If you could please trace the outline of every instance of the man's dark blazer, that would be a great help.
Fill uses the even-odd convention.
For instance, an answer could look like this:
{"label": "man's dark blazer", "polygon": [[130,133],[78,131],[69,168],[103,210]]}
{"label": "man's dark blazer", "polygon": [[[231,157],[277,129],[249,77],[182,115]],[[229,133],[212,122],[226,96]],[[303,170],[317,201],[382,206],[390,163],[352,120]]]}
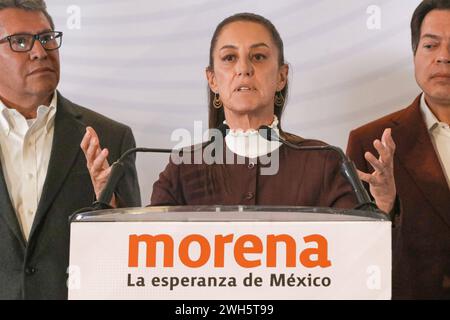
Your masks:
{"label": "man's dark blazer", "polygon": [[[67,277],[66,273],[69,262],[69,216],[78,209],[90,206],[96,198],[86,164],[86,159],[80,147],[87,126],[92,126],[98,134],[102,148],[107,147],[110,151],[108,160],[111,164],[126,150],[135,146],[134,138],[130,128],[71,102],[58,94],[58,99],[53,141],[48,171],[29,238],[28,245],[24,238],[15,212],[12,206],[2,170],[0,170],[0,299],[66,299],[68,292],[66,283]],[[132,156],[126,165],[126,172],[118,188],[117,193],[124,205],[129,207],[141,205],[137,174],[134,164],[135,160]]]}
{"label": "man's dark blazer", "polygon": [[376,139],[380,139],[385,128],[392,128],[392,135],[397,147],[394,158],[394,172],[397,191],[401,202],[401,214],[394,220],[393,237],[393,299],[450,299],[450,191],[444,173],[433,145],[420,110],[420,95],[409,107],[384,117],[350,132],[347,153],[359,169],[368,173],[373,171],[370,165],[364,158],[364,152],[369,151],[377,155],[372,143]]}

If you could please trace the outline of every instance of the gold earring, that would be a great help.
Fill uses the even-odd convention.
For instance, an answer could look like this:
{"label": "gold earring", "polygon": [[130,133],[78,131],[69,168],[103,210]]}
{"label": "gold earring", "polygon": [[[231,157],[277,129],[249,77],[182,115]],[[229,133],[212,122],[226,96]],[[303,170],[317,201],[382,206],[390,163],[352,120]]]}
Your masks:
{"label": "gold earring", "polygon": [[275,106],[280,108],[284,106],[285,102],[285,99],[283,95],[280,90],[280,92],[275,93],[275,102],[274,100]]}
{"label": "gold earring", "polygon": [[216,109],[219,109],[223,107],[223,105],[222,101],[221,101],[218,93],[214,93],[213,107]]}

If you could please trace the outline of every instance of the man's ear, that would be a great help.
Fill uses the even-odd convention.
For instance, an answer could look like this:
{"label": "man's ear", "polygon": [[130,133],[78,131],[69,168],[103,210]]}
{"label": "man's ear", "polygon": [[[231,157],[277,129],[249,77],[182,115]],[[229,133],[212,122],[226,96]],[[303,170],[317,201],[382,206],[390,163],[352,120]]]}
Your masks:
{"label": "man's ear", "polygon": [[218,87],[216,82],[215,75],[214,71],[212,70],[208,67],[205,72],[206,72],[206,76],[208,83],[209,86],[212,92],[216,93],[218,92]]}
{"label": "man's ear", "polygon": [[285,87],[287,83],[289,71],[289,66],[288,64],[284,64],[281,66],[280,67],[278,76],[277,91],[282,91]]}

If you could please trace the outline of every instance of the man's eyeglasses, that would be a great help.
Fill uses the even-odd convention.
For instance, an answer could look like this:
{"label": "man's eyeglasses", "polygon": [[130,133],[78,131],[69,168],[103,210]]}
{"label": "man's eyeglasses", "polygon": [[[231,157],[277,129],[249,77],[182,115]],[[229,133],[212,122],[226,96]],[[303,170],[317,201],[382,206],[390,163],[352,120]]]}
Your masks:
{"label": "man's eyeglasses", "polygon": [[0,44],[8,41],[12,50],[16,52],[26,52],[32,50],[36,39],[39,41],[45,50],[55,50],[61,47],[62,42],[62,38],[63,32],[55,31],[50,31],[34,35],[30,34],[18,34],[10,35],[0,40]]}

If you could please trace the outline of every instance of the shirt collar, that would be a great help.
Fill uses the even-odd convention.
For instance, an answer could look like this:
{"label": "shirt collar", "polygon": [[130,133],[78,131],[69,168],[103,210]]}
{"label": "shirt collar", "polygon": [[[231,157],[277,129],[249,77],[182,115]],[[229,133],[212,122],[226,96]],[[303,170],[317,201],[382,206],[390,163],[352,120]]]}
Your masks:
{"label": "shirt collar", "polygon": [[[225,141],[229,149],[237,155],[249,158],[255,158],[259,157],[264,156],[278,149],[282,144],[278,141],[269,141],[260,135],[258,131],[259,130],[251,129],[246,131],[242,130],[229,130],[229,133],[225,137]],[[278,123],[279,123],[278,119],[276,115],[274,115],[274,119],[272,123],[269,127],[275,131],[279,135]],[[226,124],[226,121],[223,122]]]}
{"label": "shirt collar", "polygon": [[0,99],[0,125],[2,132],[3,130],[5,134],[8,135],[10,131],[10,127],[13,125],[9,122],[11,121],[8,108],[6,108],[6,107]]}
{"label": "shirt collar", "polygon": [[423,92],[420,101],[420,109],[424,119],[426,127],[429,131],[432,131],[435,127],[439,125],[439,121],[433,113],[426,102],[425,98],[425,94],[424,96]]}
{"label": "shirt collar", "polygon": [[47,132],[49,131],[54,124],[54,120],[56,112],[57,106],[57,91],[55,90],[54,94],[49,106],[48,107],[43,105],[39,106],[38,111],[38,117],[39,119],[39,114],[42,114],[44,117],[46,113],[47,115],[45,127]]}
{"label": "shirt collar", "polygon": [[[245,130],[245,131],[241,129],[230,129],[228,134],[236,137],[243,136],[247,137],[248,136],[259,134],[258,130],[254,129]],[[279,122],[278,118],[275,114],[274,116],[274,120],[269,126],[269,128],[273,129],[279,135],[279,131],[278,126]],[[227,124],[226,120],[222,123]]]}
{"label": "shirt collar", "polygon": [[[56,112],[57,102],[57,91],[55,90],[51,101],[49,106],[42,105],[38,106],[37,111],[37,116],[35,121],[45,121],[45,128],[47,133],[53,125]],[[4,131],[6,135],[9,135],[10,131],[14,128],[15,124],[13,113],[15,113],[20,116],[23,116],[14,109],[7,108],[0,99],[0,128]]]}

